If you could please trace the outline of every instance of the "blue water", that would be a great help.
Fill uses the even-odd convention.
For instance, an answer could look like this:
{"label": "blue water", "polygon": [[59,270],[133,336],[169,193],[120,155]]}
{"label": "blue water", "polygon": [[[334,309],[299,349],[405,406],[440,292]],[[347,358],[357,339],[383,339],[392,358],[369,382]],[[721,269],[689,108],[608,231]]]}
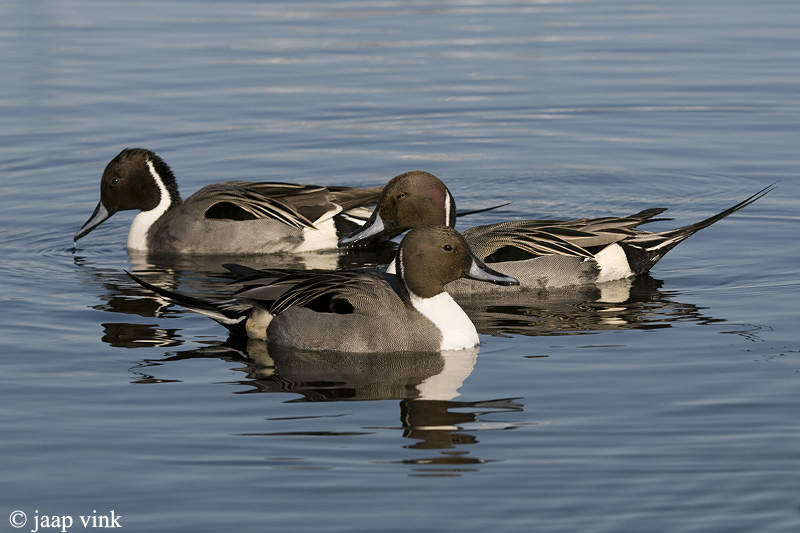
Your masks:
{"label": "blue water", "polygon": [[[794,532],[800,529],[800,266],[800,179],[800,4],[792,1],[402,2],[23,1],[9,0],[0,5],[0,274],[2,353],[0,357],[0,531],[32,531],[44,516],[71,516],[78,531],[81,515],[116,516],[127,531],[335,531]],[[205,184],[234,179],[373,186],[409,169],[426,169],[446,181],[463,209],[514,201],[512,205],[463,220],[464,227],[505,218],[621,215],[662,205],[675,220],[648,229],[664,229],[706,218],[776,181],[774,193],[679,245],[647,276],[613,294],[587,291],[547,301],[499,302],[469,310],[482,333],[479,353],[392,359],[264,353],[259,346],[237,346],[216,323],[150,297],[125,277],[124,268],[192,294],[222,294],[220,260],[153,262],[128,256],[124,244],[132,213],[119,213],[72,248],[72,236],[96,206],[102,169],[123,147],[152,148],[172,166],[185,197]],[[378,259],[332,253],[289,260],[301,266],[345,266]]]}

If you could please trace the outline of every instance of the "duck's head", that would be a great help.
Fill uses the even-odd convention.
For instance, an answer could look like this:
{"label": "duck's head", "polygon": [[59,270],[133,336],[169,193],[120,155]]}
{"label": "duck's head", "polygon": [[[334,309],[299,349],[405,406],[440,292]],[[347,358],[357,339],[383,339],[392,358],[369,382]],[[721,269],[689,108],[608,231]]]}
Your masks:
{"label": "duck's head", "polygon": [[153,152],[142,148],[135,148],[124,150],[108,163],[101,178],[101,195],[100,200],[91,217],[75,234],[74,242],[83,237],[118,211],[131,210],[150,211],[165,202],[172,204],[180,203],[180,197],[174,175],[168,165]]}
{"label": "duck's head", "polygon": [[432,174],[424,171],[410,171],[392,178],[384,188],[372,215],[362,227],[339,241],[340,247],[358,244],[367,244],[387,241],[412,228],[428,225],[440,225],[454,227],[456,218],[456,206],[452,195],[444,183]]}
{"label": "duck's head", "polygon": [[425,226],[412,229],[403,239],[397,252],[396,261],[398,274],[409,293],[422,298],[429,298],[443,292],[446,284],[462,277],[502,285],[519,285],[519,280],[489,268],[472,253],[466,241],[461,234],[451,227],[441,226]]}

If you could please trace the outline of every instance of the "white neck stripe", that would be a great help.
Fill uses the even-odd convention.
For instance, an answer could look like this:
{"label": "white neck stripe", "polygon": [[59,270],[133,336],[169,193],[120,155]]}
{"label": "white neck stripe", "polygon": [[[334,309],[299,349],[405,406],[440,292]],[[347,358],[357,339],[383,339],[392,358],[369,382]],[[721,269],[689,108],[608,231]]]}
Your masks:
{"label": "white neck stripe", "polygon": [[156,207],[148,211],[142,211],[134,218],[129,231],[127,242],[127,247],[133,250],[148,251],[148,233],[151,226],[168,210],[172,203],[172,199],[170,194],[156,170],[152,162],[148,158],[147,163],[149,171],[160,191],[160,201]]}

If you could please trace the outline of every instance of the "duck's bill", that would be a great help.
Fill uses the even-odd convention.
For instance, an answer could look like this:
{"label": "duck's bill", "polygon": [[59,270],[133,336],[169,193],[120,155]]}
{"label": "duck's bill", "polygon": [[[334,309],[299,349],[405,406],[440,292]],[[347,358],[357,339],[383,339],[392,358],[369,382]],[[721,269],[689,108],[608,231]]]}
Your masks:
{"label": "duck's bill", "polygon": [[105,207],[101,200],[98,204],[90,218],[77,232],[74,237],[74,242],[88,234],[95,228],[114,214],[114,211],[110,211]]}
{"label": "duck's bill", "polygon": [[515,278],[499,272],[488,267],[481,261],[474,257],[470,268],[464,276],[466,278],[493,283],[498,285],[511,286],[516,286],[521,283]]}
{"label": "duck's bill", "polygon": [[364,225],[355,231],[339,240],[338,247],[345,247],[353,245],[365,245],[383,242],[390,240],[402,232],[397,230],[391,225],[386,223],[380,216],[376,209],[371,216],[364,224]]}

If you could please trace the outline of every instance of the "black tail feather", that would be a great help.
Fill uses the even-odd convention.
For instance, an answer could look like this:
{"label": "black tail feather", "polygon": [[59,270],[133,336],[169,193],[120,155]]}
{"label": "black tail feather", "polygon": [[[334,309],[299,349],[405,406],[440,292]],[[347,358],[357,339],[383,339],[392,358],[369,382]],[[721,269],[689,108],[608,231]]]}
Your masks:
{"label": "black tail feather", "polygon": [[209,317],[227,328],[233,333],[246,335],[245,322],[254,306],[243,301],[229,301],[217,303],[177,293],[152,284],[125,270],[126,274],[137,283],[146,289],[164,298],[189,310]]}
{"label": "black tail feather", "polygon": [[655,233],[642,233],[619,242],[625,252],[632,271],[636,274],[642,274],[648,272],[664,255],[681,242],[697,232],[721,220],[753,203],[776,188],[776,182],[764,188],[742,201],[710,217],[695,223],[671,230]]}
{"label": "black tail feather", "polygon": [[486,212],[504,207],[508,205],[513,202],[508,202],[498,205],[485,208],[470,210],[457,211],[456,216],[457,217],[467,216],[481,213]]}

